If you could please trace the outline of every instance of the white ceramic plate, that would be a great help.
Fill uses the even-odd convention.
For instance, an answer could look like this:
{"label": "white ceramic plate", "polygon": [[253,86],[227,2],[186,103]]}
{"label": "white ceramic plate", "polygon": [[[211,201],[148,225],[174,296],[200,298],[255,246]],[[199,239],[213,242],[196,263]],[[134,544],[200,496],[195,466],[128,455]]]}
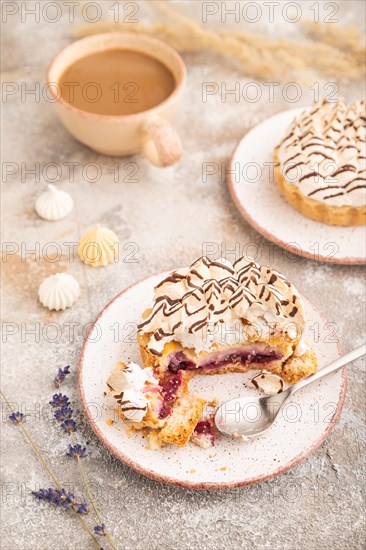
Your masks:
{"label": "white ceramic plate", "polygon": [[318,261],[345,264],[362,264],[366,262],[365,252],[366,248],[365,239],[366,235],[365,226],[341,227],[320,223],[305,216],[292,207],[284,198],[274,180],[273,167],[273,152],[290,123],[304,108],[285,111],[265,120],[247,133],[238,144],[230,160],[228,183],[233,200],[243,217],[261,234],[278,245],[296,254]]}
{"label": "white ceramic plate", "polygon": [[[81,356],[79,372],[79,388],[81,399],[88,421],[98,437],[115,456],[141,473],[158,480],[177,485],[200,489],[223,489],[263,481],[284,472],[297,464],[317,448],[329,434],[339,417],[345,397],[346,385],[346,369],[333,374],[296,393],[268,432],[247,443],[238,442],[224,436],[220,436],[214,448],[204,450],[190,443],[184,449],[172,446],[156,451],[146,450],[146,442],[140,434],[126,435],[125,426],[120,420],[110,426],[106,421],[114,417],[112,397],[103,397],[106,379],[118,360],[140,362],[138,346],[136,340],[136,327],[142,313],[152,302],[153,288],[166,274],[147,278],[126,289],[107,305],[99,315],[84,344]],[[305,309],[309,330],[305,337],[316,351],[321,367],[341,354],[339,344],[332,332],[332,324],[328,324],[315,307],[305,300]],[[233,374],[210,376],[198,376],[190,382],[190,387],[199,391],[202,396],[211,399],[216,396],[222,401],[257,390],[243,386],[255,374],[251,373],[245,374]]]}

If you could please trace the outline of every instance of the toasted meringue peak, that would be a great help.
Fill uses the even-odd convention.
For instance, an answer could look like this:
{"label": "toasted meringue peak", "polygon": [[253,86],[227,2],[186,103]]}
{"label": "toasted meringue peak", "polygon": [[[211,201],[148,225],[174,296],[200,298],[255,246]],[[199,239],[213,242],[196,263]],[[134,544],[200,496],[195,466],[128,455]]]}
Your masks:
{"label": "toasted meringue peak", "polygon": [[277,375],[264,371],[251,379],[252,384],[258,389],[262,391],[267,395],[274,395],[282,392],[284,387],[284,383],[281,377]]}
{"label": "toasted meringue peak", "polygon": [[51,310],[63,310],[73,305],[80,295],[80,289],[78,281],[73,276],[66,273],[58,273],[45,278],[42,282],[39,287],[38,293],[39,299],[43,306],[44,306]]}
{"label": "toasted meringue peak", "polygon": [[366,166],[364,150],[366,129],[365,120],[365,100],[353,102],[349,107],[341,97],[337,102],[331,102],[325,99],[315,104],[309,109],[302,112],[290,125],[285,136],[281,141],[278,147],[278,156],[281,166],[282,174],[286,181],[298,187],[302,194],[315,200],[324,202],[330,205],[339,206],[347,205],[360,206],[365,205],[365,193],[366,183],[365,170]]}
{"label": "toasted meringue peak", "polygon": [[73,199],[68,193],[59,189],[53,185],[49,184],[47,188],[36,200],[35,205],[35,209],[40,218],[51,221],[56,221],[64,218],[73,210]]}
{"label": "toasted meringue peak", "polygon": [[81,260],[88,265],[95,267],[105,266],[118,259],[119,245],[119,240],[115,233],[109,229],[98,224],[94,228],[88,231],[81,237],[78,248],[78,254]]}
{"label": "toasted meringue peak", "polygon": [[[286,333],[288,338],[296,340],[304,327],[304,315],[300,296],[292,284],[280,273],[265,266],[261,266],[249,257],[242,257],[233,264],[227,260],[211,260],[206,257],[201,257],[188,268],[174,271],[154,288],[154,303],[150,315],[138,326],[143,333],[151,333],[149,347],[152,351],[161,352],[166,342],[173,340],[181,341],[186,347],[198,349],[208,334],[216,334],[222,322],[230,328],[239,320],[248,324]],[[291,334],[295,328],[297,334]]]}

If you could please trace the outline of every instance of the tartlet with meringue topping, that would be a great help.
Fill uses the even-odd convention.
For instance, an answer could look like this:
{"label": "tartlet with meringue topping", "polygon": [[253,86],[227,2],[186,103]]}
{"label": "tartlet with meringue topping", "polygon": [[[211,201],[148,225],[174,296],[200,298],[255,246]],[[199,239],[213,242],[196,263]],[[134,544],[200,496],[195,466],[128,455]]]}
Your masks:
{"label": "tartlet with meringue topping", "polygon": [[311,109],[303,111],[290,125],[285,135],[275,150],[274,154],[276,182],[283,195],[292,206],[303,214],[317,221],[340,226],[352,226],[366,224],[366,154],[365,147],[366,123],[365,101],[357,101],[348,107],[342,98],[335,103],[324,100],[315,104]]}
{"label": "tartlet with meringue topping", "polygon": [[120,415],[136,429],[148,429],[152,448],[171,443],[183,447],[191,438],[197,444],[207,445],[215,441],[215,429],[213,423],[204,411],[206,401],[196,394],[189,392],[188,383],[192,376],[261,370],[276,375],[291,384],[315,372],[317,368],[316,354],[302,339],[305,323],[301,297],[295,288],[281,273],[257,263],[252,258],[242,257],[233,264],[224,259],[214,260],[202,257],[187,268],[174,271],[154,288],[153,307],[143,312],[143,319],[138,328],[138,340],[144,367],[119,363],[107,382],[109,390],[118,402]]}
{"label": "tartlet with meringue topping", "polygon": [[303,345],[301,338],[305,326],[305,322],[301,297],[292,284],[280,273],[245,257],[241,258],[233,264],[226,260],[210,260],[204,257],[199,259],[188,268],[175,271],[155,287],[153,308],[143,313],[144,320],[139,326],[138,339],[144,366],[153,368],[162,376],[168,373],[174,374],[182,370],[191,374],[218,374],[230,372],[244,372],[254,369],[264,369],[279,375],[289,383],[293,383],[315,371],[316,365],[314,353]]}

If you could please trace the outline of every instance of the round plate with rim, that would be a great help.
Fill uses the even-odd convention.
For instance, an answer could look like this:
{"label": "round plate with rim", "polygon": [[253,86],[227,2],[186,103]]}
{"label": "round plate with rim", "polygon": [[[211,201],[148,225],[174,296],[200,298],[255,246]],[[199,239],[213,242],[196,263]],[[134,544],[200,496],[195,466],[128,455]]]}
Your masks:
{"label": "round plate with rim", "polygon": [[292,207],[282,195],[274,179],[273,160],[274,149],[285,134],[287,128],[295,117],[299,115],[305,108],[283,111],[267,119],[249,131],[238,144],[230,160],[228,179],[229,190],[239,211],[248,223],[269,240],[295,254],[318,261],[342,264],[366,264],[365,226],[343,227],[320,223],[305,216]]}
{"label": "round plate with rim", "polygon": [[[164,273],[143,280],[129,287],[113,299],[99,314],[86,339],[82,350],[79,368],[79,392],[87,419],[97,436],[116,457],[139,472],[156,480],[188,488],[203,489],[225,489],[267,480],[292,468],[317,449],[330,433],[338,419],[344,402],[346,387],[346,369],[341,370],[296,393],[280,413],[274,425],[263,435],[246,443],[239,442],[220,434],[215,446],[209,449],[203,449],[190,443],[184,448],[171,446],[155,451],[146,448],[147,442],[139,433],[126,435],[126,425],[116,416],[114,399],[103,395],[106,388],[105,382],[118,360],[141,362],[136,336],[136,326],[140,321],[142,312],[151,305],[154,286],[168,274]],[[250,393],[257,396],[257,391],[249,381],[257,372],[253,371],[246,374],[205,375],[196,376],[190,383],[190,388],[198,391],[202,397],[210,400],[216,397],[221,401]],[[321,367],[341,355],[339,343],[334,334],[332,323],[328,323],[310,302],[304,301],[308,330],[304,337],[315,349]],[[116,419],[111,426],[110,419]]]}

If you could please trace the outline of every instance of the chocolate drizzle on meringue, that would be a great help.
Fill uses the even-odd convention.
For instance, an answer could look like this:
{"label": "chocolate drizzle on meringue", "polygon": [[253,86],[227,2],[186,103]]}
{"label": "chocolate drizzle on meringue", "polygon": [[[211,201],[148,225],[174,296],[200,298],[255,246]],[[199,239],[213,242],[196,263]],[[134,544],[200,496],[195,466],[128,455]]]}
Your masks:
{"label": "chocolate drizzle on meringue", "polygon": [[183,342],[185,337],[196,337],[198,342],[205,335],[214,333],[219,325],[226,322],[228,326],[239,321],[255,325],[257,323],[268,326],[273,322],[276,326],[276,330],[281,330],[288,324],[296,324],[300,332],[304,329],[304,321],[301,300],[296,290],[282,274],[265,266],[261,266],[252,259],[247,257],[240,258],[233,264],[226,260],[210,260],[204,256],[187,268],[172,273],[154,288],[154,303],[151,313],[138,327],[140,331],[151,334],[148,346],[152,353],[161,355],[164,343],[173,340]]}
{"label": "chocolate drizzle on meringue", "polygon": [[[288,182],[298,186],[303,194],[314,199],[338,206],[346,205],[361,206],[365,204],[366,177],[365,172],[365,101],[357,101],[348,108],[342,98],[336,103],[332,103],[325,100],[316,104],[309,110],[305,111],[293,121],[286,135],[278,146],[278,155],[283,175]],[[356,181],[358,185],[350,185]]]}

